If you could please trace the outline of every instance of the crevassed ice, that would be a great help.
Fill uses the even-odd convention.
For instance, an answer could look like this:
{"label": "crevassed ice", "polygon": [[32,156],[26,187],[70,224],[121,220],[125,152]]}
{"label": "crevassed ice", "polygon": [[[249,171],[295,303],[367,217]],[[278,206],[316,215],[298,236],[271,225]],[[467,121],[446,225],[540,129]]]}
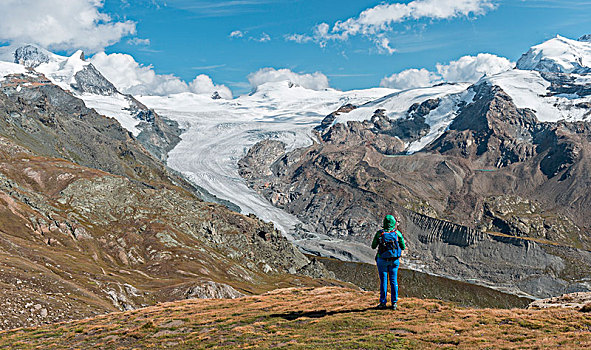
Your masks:
{"label": "crevassed ice", "polygon": [[168,166],[183,173],[194,182],[218,197],[229,200],[241,207],[243,213],[253,213],[264,220],[274,222],[279,229],[290,238],[295,225],[301,222],[296,217],[274,206],[248,186],[238,173],[238,160],[245,156],[250,147],[262,140],[271,138],[285,142],[288,150],[309,145],[313,142],[312,129],[321,122],[324,117],[346,103],[362,104],[393,92],[391,89],[374,89],[342,92],[336,90],[314,91],[295,86],[289,87],[287,82],[266,84],[249,96],[242,96],[233,100],[213,100],[206,96],[184,93],[164,97],[152,96],[144,96],[139,98],[141,102],[154,109],[161,115],[176,121],[187,130],[181,135],[182,141],[169,153]]}

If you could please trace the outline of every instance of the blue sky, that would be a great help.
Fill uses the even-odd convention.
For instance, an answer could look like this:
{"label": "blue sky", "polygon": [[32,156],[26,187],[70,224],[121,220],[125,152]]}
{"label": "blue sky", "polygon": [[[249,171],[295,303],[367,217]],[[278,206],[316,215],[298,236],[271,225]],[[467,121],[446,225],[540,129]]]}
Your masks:
{"label": "blue sky", "polygon": [[[130,46],[125,40],[107,49],[107,52],[127,52],[132,54],[139,63],[152,64],[159,73],[173,73],[188,81],[200,73],[208,74],[216,82],[226,84],[234,91],[248,89],[246,75],[263,67],[288,68],[297,72],[321,72],[328,76],[331,86],[340,89],[366,88],[378,85],[384,76],[410,68],[434,68],[436,63],[444,63],[462,56],[486,52],[506,57],[514,61],[531,46],[553,37],[558,34],[575,39],[591,31],[591,1],[499,1],[497,7],[484,15],[440,20],[415,20],[400,24],[391,35],[392,45],[399,51],[392,54],[379,53],[374,44],[361,37],[352,38],[346,42],[330,43],[323,48],[314,43],[299,44],[285,41],[284,36],[293,33],[309,33],[317,23],[332,23],[359,15],[363,10],[378,5],[380,1],[355,0],[289,1],[280,0],[220,1],[181,0],[153,1],[146,0],[125,2],[107,0],[105,6],[106,12],[137,21],[137,36],[151,40],[149,46]],[[229,38],[230,33],[237,30],[247,33],[244,38]],[[249,38],[259,38],[266,33],[271,39],[266,42],[258,42]]]}
{"label": "blue sky", "polygon": [[[332,87],[345,90],[378,86],[384,77],[409,68],[424,68],[433,71],[437,63],[446,63],[466,55],[490,53],[516,61],[529,47],[551,38],[558,34],[575,39],[584,34],[591,33],[591,1],[555,0],[522,1],[518,0],[462,0],[466,2],[484,3],[485,11],[441,19],[429,15],[402,19],[380,29],[378,34],[353,34],[342,40],[326,40],[322,43],[312,40],[314,27],[324,22],[332,29],[336,22],[357,18],[363,11],[382,4],[387,5],[396,1],[340,0],[221,0],[217,1],[187,0],[106,0],[98,5],[100,13],[108,14],[113,22],[135,23],[135,34],[121,36],[118,42],[105,48],[105,53],[129,53],[142,65],[152,65],[158,74],[173,74],[188,82],[200,74],[209,75],[216,84],[224,84],[237,93],[247,92],[250,88],[247,78],[248,74],[265,67],[286,68],[299,73],[323,72],[328,78]],[[397,50],[390,54],[376,43],[378,37],[389,39],[389,48]],[[290,34],[301,34],[310,38],[306,43],[285,40]],[[9,41],[8,33],[4,36],[0,27],[0,40]],[[240,31],[243,37],[229,37],[234,31]],[[438,4],[437,0],[418,0]],[[453,1],[441,0],[442,6]],[[94,3],[98,0],[76,0]],[[75,48],[64,46],[69,52]],[[398,1],[403,5],[409,1]]]}

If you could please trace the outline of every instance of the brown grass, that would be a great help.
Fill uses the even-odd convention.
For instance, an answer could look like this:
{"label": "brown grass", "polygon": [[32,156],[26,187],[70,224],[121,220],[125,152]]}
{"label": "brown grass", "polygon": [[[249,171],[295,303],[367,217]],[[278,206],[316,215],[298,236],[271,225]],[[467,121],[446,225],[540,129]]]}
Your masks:
{"label": "brown grass", "polygon": [[571,310],[560,309],[528,310],[469,309],[434,300],[402,299],[397,311],[372,309],[378,299],[376,293],[329,287],[317,288],[293,288],[274,291],[258,296],[247,297],[237,300],[190,300],[164,304],[128,312],[111,314],[85,320],[36,328],[29,328],[0,332],[0,348],[45,349],[72,348],[95,348],[116,349],[139,348],[173,348],[180,349],[209,348],[232,349],[236,348],[341,349],[413,349],[417,348],[504,349],[538,349],[554,347],[583,349],[591,347],[591,315]]}

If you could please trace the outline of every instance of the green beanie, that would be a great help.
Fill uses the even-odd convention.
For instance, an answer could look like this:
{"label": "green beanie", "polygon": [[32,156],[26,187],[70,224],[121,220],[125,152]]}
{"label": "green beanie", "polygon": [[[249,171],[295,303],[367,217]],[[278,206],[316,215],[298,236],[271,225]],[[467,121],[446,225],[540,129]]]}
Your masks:
{"label": "green beanie", "polygon": [[386,215],[383,222],[383,229],[387,231],[391,231],[395,229],[396,225],[396,219],[391,215]]}

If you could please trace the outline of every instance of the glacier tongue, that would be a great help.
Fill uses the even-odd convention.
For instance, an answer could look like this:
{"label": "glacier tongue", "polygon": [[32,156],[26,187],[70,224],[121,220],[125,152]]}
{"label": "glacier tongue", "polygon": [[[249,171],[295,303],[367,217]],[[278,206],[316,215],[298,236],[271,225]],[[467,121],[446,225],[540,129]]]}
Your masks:
{"label": "glacier tongue", "polygon": [[253,213],[265,220],[274,222],[290,239],[296,225],[301,223],[296,217],[276,207],[249,187],[239,175],[237,161],[244,157],[251,146],[264,139],[271,138],[285,142],[288,149],[307,146],[313,142],[312,130],[327,115],[346,103],[362,104],[391,93],[392,89],[376,89],[342,92],[335,90],[315,91],[295,86],[289,87],[286,81],[261,87],[250,96],[242,96],[233,100],[214,100],[210,98],[190,93],[183,93],[165,97],[151,96],[139,97],[140,101],[155,110],[158,114],[178,122],[186,131],[182,136],[182,141],[169,153],[168,166],[181,172],[197,184],[220,198],[226,199],[238,205],[244,213]]}

